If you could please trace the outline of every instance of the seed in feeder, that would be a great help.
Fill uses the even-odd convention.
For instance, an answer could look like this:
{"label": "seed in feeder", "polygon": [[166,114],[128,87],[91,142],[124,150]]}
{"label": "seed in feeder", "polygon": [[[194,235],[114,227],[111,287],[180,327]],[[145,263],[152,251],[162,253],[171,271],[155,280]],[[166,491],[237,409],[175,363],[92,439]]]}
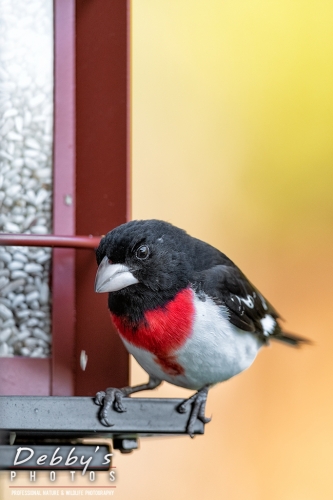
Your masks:
{"label": "seed in feeder", "polygon": [[11,279],[16,280],[14,279],[23,278],[27,278],[27,276],[28,276],[26,272],[22,270],[14,270],[11,274]]}
{"label": "seed in feeder", "polygon": [[0,253],[0,260],[1,260],[7,264],[12,261],[11,254],[9,252],[3,251],[1,252]]}
{"label": "seed in feeder", "polygon": [[35,310],[37,311],[32,311],[31,314],[32,317],[40,318],[44,318],[46,317],[46,313],[45,312],[40,310]]}
{"label": "seed in feeder", "polygon": [[15,252],[13,255],[13,259],[16,261],[19,261],[25,263],[29,260],[27,258],[23,253],[19,252]]}
{"label": "seed in feeder", "polygon": [[[2,23],[6,33],[4,50],[0,54],[0,135],[2,140],[0,150],[2,162],[0,166],[0,232],[20,233],[31,232],[31,227],[38,226],[44,227],[39,234],[45,234],[45,227],[51,230],[51,196],[53,111],[52,90],[52,75],[46,64],[41,64],[35,77],[34,59],[31,59],[26,45],[16,46],[8,28],[14,14],[19,26],[22,21],[28,33],[33,30],[33,18],[35,11],[30,9],[31,3],[20,0],[21,8],[15,11],[15,2],[7,1]],[[49,355],[48,343],[42,339],[38,345],[32,335],[32,329],[38,326],[48,330],[50,321],[48,299],[48,273],[50,254],[45,252],[37,259],[25,250],[11,247],[8,250],[0,247],[0,304],[6,307],[13,316],[6,320],[0,317],[0,333],[10,334],[8,342],[3,343],[0,355],[12,356],[14,352],[19,355],[30,356],[32,351],[35,357]],[[44,37],[44,28],[50,24],[46,11],[38,9],[38,23],[43,29],[40,35]],[[32,340],[31,350],[17,334],[16,324],[23,332],[22,339],[28,335],[27,340]],[[23,269],[20,263],[26,266],[32,265],[31,271]],[[29,291],[24,289],[27,284],[32,286]],[[28,304],[25,297],[30,294]],[[31,320],[29,327],[23,328]],[[36,31],[33,36],[40,36]],[[39,300],[35,292],[40,294]]]}
{"label": "seed in feeder", "polygon": [[32,337],[29,337],[24,340],[24,345],[27,347],[33,348],[37,345],[38,341],[38,340]]}
{"label": "seed in feeder", "polygon": [[16,116],[14,120],[16,129],[19,134],[22,133],[23,125],[23,118],[20,116]]}
{"label": "seed in feeder", "polygon": [[[5,306],[10,308],[11,306],[11,301],[6,298],[2,297],[0,297],[0,303],[4,304]],[[0,317],[0,321],[2,321],[1,319]]]}
{"label": "seed in feeder", "polygon": [[25,347],[21,347],[20,349],[20,353],[22,356],[26,356],[26,357],[30,356],[31,352],[29,348]]}
{"label": "seed in feeder", "polygon": [[13,300],[12,305],[15,309],[17,307],[25,301],[25,295],[23,294],[17,294]]}
{"label": "seed in feeder", "polygon": [[37,273],[43,270],[43,268],[40,264],[34,263],[29,263],[24,266],[24,270],[28,273]]}
{"label": "seed in feeder", "polygon": [[[16,233],[20,232],[20,229],[18,225],[11,222],[7,222],[4,227],[5,231],[11,233]],[[9,198],[6,198],[6,200],[9,200]],[[12,203],[12,199],[10,202]]]}
{"label": "seed in feeder", "polygon": [[29,303],[39,299],[39,292],[36,290],[31,292],[26,295],[26,302]]}
{"label": "seed in feeder", "polygon": [[17,133],[13,131],[9,131],[11,132],[8,132],[7,137],[9,140],[16,141],[20,141],[20,143],[23,139],[23,137],[22,135]]}
{"label": "seed in feeder", "polygon": [[43,354],[43,349],[42,347],[38,347],[36,348],[35,348],[31,354],[31,355],[32,358],[43,357],[41,358],[46,357],[44,353]]}
{"label": "seed in feeder", "polygon": [[7,307],[4,304],[0,303],[0,317],[4,320],[5,320],[9,319],[13,317],[13,314],[11,310]]}
{"label": "seed in feeder", "polygon": [[21,186],[16,184],[15,184],[8,188],[6,192],[7,196],[11,197],[15,197],[21,190]]}
{"label": "seed in feeder", "polygon": [[[36,179],[30,179],[26,184],[26,189],[32,189],[36,187],[37,186],[37,182]],[[36,205],[37,204],[36,202],[36,198],[34,195],[33,201]]]}
{"label": "seed in feeder", "polygon": [[[25,219],[24,219],[23,215],[13,215],[12,219],[14,222],[15,223],[19,225],[23,223]],[[18,206],[17,208],[19,208]]]}
{"label": "seed in feeder", "polygon": [[12,329],[10,328],[6,328],[0,332],[0,343],[3,342],[7,342],[12,333]]}
{"label": "seed in feeder", "polygon": [[30,310],[26,309],[24,309],[16,312],[16,316],[20,319],[29,317],[30,315]]}
{"label": "seed in feeder", "polygon": [[48,231],[47,227],[39,225],[36,225],[31,227],[31,232],[35,234],[47,234],[48,232]]}
{"label": "seed in feeder", "polygon": [[31,158],[25,157],[24,162],[26,166],[27,167],[31,170],[37,170],[38,168],[38,162]]}
{"label": "seed in feeder", "polygon": [[11,336],[7,341],[8,346],[13,346],[18,342],[17,337],[17,332],[15,332],[15,333],[11,335]]}
{"label": "seed in feeder", "polygon": [[25,340],[26,338],[30,337],[30,331],[28,330],[25,330],[21,331],[21,332],[16,335],[18,336],[16,336],[19,341]]}
{"label": "seed in feeder", "polygon": [[31,318],[27,321],[26,325],[29,327],[32,327],[39,326],[39,321],[35,318]]}
{"label": "seed in feeder", "polygon": [[1,289],[9,283],[9,279],[7,277],[3,276],[1,276],[0,279],[0,289]]}
{"label": "seed in feeder", "polygon": [[28,138],[27,140],[26,138],[25,144],[30,148],[40,150],[40,146],[38,142],[34,139],[32,138]]}
{"label": "seed in feeder", "polygon": [[30,108],[33,108],[37,106],[42,103],[45,99],[45,95],[44,94],[40,94],[35,96],[30,100]]}
{"label": "seed in feeder", "polygon": [[42,339],[38,339],[37,344],[39,346],[45,348],[45,349],[49,347],[49,343],[45,341]]}
{"label": "seed in feeder", "polygon": [[43,264],[49,260],[50,260],[50,256],[46,254],[45,254],[41,256],[37,258],[36,257],[36,262],[40,264]]}
{"label": "seed in feeder", "polygon": [[18,289],[23,285],[25,284],[25,280],[21,278],[13,281],[12,281],[6,285],[3,289],[0,290],[0,295],[4,297],[6,297],[9,293]]}
{"label": "seed in feeder", "polygon": [[51,169],[49,168],[41,168],[36,171],[36,175],[43,179],[52,177],[51,176]]}
{"label": "seed in feeder", "polygon": [[11,161],[13,159],[11,155],[7,152],[3,150],[2,151],[1,149],[0,154],[1,157]]}
{"label": "seed in feeder", "polygon": [[21,261],[12,260],[8,265],[8,269],[11,271],[19,270],[23,269],[24,265],[25,264]]}
{"label": "seed in feeder", "polygon": [[12,108],[8,109],[3,113],[3,119],[6,119],[7,118],[16,116],[18,113],[18,111],[16,109]]}
{"label": "seed in feeder", "polygon": [[50,338],[44,331],[37,327],[33,329],[33,335],[35,338],[39,338],[46,341],[46,342],[50,342]]}
{"label": "seed in feeder", "polygon": [[0,356],[2,357],[6,357],[8,354],[8,345],[5,343],[1,343],[0,346]]}
{"label": "seed in feeder", "polygon": [[43,188],[41,188],[38,192],[37,196],[36,197],[36,205],[40,205],[47,199],[49,195],[48,191],[47,191]]}
{"label": "seed in feeder", "polygon": [[[3,201],[3,205],[6,207],[10,208],[13,204],[13,199],[7,196]],[[19,232],[15,230],[12,230],[6,229],[7,232]],[[10,224],[12,224],[9,222],[5,225]],[[14,226],[14,224],[11,225]]]}
{"label": "seed in feeder", "polygon": [[29,110],[25,110],[24,115],[24,123],[27,128],[30,124],[32,119],[32,115],[30,111]]}
{"label": "seed in feeder", "polygon": [[8,318],[10,319],[5,320],[2,325],[2,328],[11,328],[15,326],[15,322],[13,318]]}
{"label": "seed in feeder", "polygon": [[17,307],[17,309],[21,310],[26,309],[28,308],[28,304],[27,306],[26,302],[21,302]]}

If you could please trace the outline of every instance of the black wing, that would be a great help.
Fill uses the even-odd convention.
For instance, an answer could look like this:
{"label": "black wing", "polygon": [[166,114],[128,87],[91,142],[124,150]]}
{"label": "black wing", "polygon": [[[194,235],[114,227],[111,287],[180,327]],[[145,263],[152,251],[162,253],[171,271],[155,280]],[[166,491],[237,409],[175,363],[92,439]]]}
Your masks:
{"label": "black wing", "polygon": [[[229,313],[229,319],[232,324],[245,331],[254,332],[267,339],[268,335],[280,334],[281,330],[275,319],[279,318],[279,314],[250,282],[234,263],[223,265],[217,265],[207,270],[195,273],[193,285],[200,298],[207,295],[213,299],[217,304],[226,306]],[[265,317],[270,327],[265,330],[262,321]]]}

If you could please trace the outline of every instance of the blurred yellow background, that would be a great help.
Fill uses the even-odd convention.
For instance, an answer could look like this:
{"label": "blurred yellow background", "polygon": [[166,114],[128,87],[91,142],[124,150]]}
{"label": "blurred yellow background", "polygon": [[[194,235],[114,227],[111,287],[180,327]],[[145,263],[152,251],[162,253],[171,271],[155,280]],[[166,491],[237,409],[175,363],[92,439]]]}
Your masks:
{"label": "blurred yellow background", "polygon": [[[333,291],[333,3],[323,0],[281,1],[277,2],[233,0],[132,0],[133,112],[133,218],[161,218],[171,222],[218,247],[234,260],[276,307],[286,320],[285,328],[313,339],[316,345],[297,350],[276,343],[262,351],[250,370],[210,391],[206,413],[214,415],[204,437],[141,440],[141,449],[130,456],[116,456],[119,478],[117,493],[119,498],[262,500],[331,500],[333,496],[332,452],[333,448],[332,358],[333,338],[331,322]],[[187,396],[190,392],[164,384],[156,393],[161,396]],[[146,381],[146,375],[133,362],[132,383]]]}
{"label": "blurred yellow background", "polygon": [[[142,439],[140,449],[125,457],[116,452],[114,461],[118,475],[115,497],[120,499],[299,500],[333,500],[332,452],[333,448],[332,356],[333,238],[333,3],[326,0],[282,0],[275,2],[264,0],[132,0],[133,193],[132,218],[161,218],[169,221],[216,246],[232,258],[286,319],[286,329],[313,339],[316,345],[299,350],[276,344],[262,350],[253,366],[246,372],[210,390],[206,414],[214,416],[203,437]],[[187,397],[191,392],[165,384],[153,394],[162,397]],[[132,361],[132,383],[144,382],[148,376]]]}

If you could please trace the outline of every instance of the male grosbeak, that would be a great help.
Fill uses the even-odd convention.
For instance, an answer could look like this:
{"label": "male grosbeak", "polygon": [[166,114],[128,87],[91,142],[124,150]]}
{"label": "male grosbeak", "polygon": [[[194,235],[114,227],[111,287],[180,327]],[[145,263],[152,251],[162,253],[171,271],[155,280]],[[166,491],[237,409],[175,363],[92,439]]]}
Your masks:
{"label": "male grosbeak", "polygon": [[193,405],[186,430],[192,437],[196,418],[206,423],[211,419],[205,418],[205,405],[209,388],[219,382],[224,381],[243,371],[251,365],[261,347],[274,338],[296,347],[308,340],[282,331],[278,322],[279,314],[229,258],[211,245],[190,236],[183,230],[161,220],[139,220],[126,223],[110,231],[101,241],[96,253],[98,265],[95,287],[97,293],[109,292],[108,304],[112,319],[127,349],[150,376],[148,384],[120,389],[109,388],[96,394],[95,402],[101,406],[100,419],[104,425],[112,425],[106,417],[111,405],[118,411],[126,411],[121,398],[138,391],[157,387],[164,380],[172,384],[198,391],[177,409],[184,413],[188,404]]}

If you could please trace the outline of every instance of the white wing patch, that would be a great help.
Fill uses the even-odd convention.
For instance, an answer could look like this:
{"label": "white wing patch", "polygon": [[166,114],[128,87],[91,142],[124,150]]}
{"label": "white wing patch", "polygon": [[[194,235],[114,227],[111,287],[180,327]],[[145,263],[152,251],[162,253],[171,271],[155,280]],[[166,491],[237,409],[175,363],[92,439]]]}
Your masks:
{"label": "white wing patch", "polygon": [[274,319],[271,315],[267,315],[262,319],[260,320],[263,328],[263,332],[265,336],[268,336],[273,333],[274,330],[276,325],[276,321]]}
{"label": "white wing patch", "polygon": [[243,298],[239,298],[242,302],[250,308],[254,308],[254,300],[252,296],[248,294],[246,299]]}

